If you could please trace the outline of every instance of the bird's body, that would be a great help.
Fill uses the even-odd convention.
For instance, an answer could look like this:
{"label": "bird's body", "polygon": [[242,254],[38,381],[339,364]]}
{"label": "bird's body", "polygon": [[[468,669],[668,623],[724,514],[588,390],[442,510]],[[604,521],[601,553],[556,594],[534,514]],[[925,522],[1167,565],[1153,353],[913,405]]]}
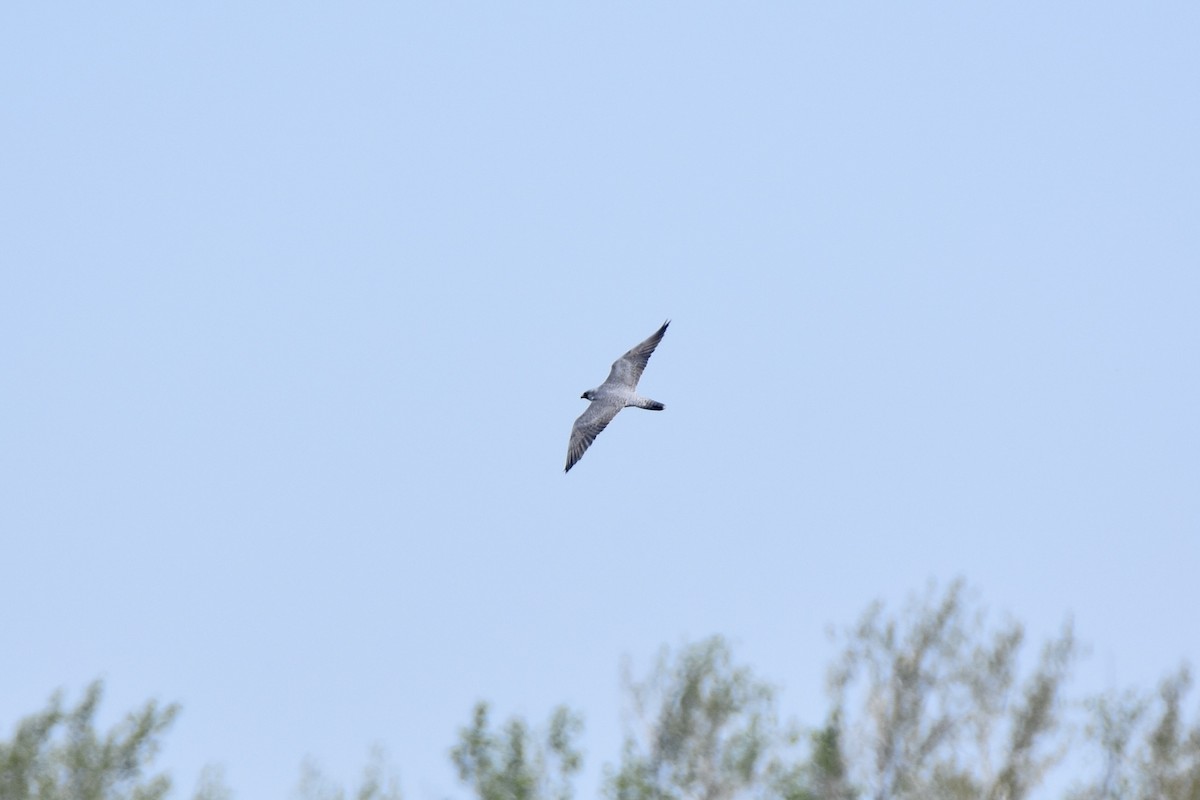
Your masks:
{"label": "bird's body", "polygon": [[605,382],[599,386],[583,393],[580,397],[591,401],[588,407],[574,423],[570,438],[565,471],[569,471],[581,457],[597,436],[623,408],[632,406],[649,410],[664,410],[664,404],[639,396],[636,391],[637,384],[650,356],[662,339],[669,324],[669,319],[651,336],[615,361]]}

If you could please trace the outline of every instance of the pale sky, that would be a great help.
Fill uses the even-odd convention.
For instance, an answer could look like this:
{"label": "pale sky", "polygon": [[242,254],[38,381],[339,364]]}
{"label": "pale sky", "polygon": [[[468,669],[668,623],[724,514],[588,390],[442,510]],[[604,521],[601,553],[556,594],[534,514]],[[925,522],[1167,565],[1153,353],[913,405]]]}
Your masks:
{"label": "pale sky", "polygon": [[[376,741],[386,747],[408,800],[465,798],[446,755],[477,698],[540,722],[561,702],[586,715],[584,798],[620,753],[620,659],[644,672],[659,647],[724,633],[740,658],[781,688],[781,708],[804,724],[821,722],[829,627],[851,625],[866,606],[964,576],[986,606],[1026,622],[1036,643],[1070,617],[1092,653],[1077,669],[1077,690],[1150,685],[1185,660],[1200,665],[1200,101],[1200,6],[1194,3],[812,4],[218,4],[4,4],[0,9],[0,608],[4,609],[0,737],[61,686],[71,697],[102,676],[112,717],[152,697],[184,705],[159,761],[186,797],[204,763],[222,764],[238,799],[287,797],[306,754],[348,784]],[[613,359],[673,319],[638,388],[667,410],[622,412],[568,476],[562,472],[570,426]]]}

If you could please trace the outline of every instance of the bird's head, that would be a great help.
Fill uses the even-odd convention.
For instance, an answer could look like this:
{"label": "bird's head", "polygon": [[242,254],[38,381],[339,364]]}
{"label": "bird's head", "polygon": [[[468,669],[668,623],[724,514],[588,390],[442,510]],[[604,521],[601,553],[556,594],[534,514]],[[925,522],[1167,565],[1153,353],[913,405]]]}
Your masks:
{"label": "bird's head", "polygon": [[593,398],[594,390],[587,390],[581,394],[581,399],[585,399],[591,401]]}

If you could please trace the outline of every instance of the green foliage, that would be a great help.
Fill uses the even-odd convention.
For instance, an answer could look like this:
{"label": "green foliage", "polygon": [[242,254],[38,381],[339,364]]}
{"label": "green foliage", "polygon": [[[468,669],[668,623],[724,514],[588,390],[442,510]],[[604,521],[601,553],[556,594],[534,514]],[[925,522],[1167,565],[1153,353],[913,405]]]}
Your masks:
{"label": "green foliage", "polygon": [[158,750],[160,737],[178,713],[177,705],[160,708],[153,700],[106,733],[96,732],[94,725],[95,714],[102,697],[102,685],[96,681],[88,687],[83,698],[74,709],[64,710],[61,693],[54,694],[46,710],[21,720],[11,741],[0,743],[0,798],[7,800],[161,800],[170,789],[170,781],[165,775],[145,776],[145,771]]}
{"label": "green foliage", "polygon": [[225,781],[222,769],[216,766],[208,765],[201,770],[193,800],[233,800],[233,794]]}
{"label": "green foliage", "polygon": [[539,740],[522,719],[512,718],[498,731],[490,726],[488,704],[481,702],[475,706],[471,726],[460,730],[459,743],[450,754],[462,781],[471,785],[480,800],[569,800],[573,795],[571,779],[582,767],[582,755],[574,744],[582,731],[582,719],[564,707],[558,708],[551,717],[544,735]]}
{"label": "green foliage", "polygon": [[989,631],[982,613],[969,608],[961,582],[955,582],[942,596],[911,603],[905,614],[888,617],[876,603],[847,638],[844,654],[831,674],[835,724],[863,755],[854,762],[854,779],[873,798],[944,798],[948,800],[1018,800],[1027,796],[1065,751],[1060,722],[1066,677],[1076,649],[1070,625],[1044,647],[1033,673],[1018,684],[1018,656],[1024,637],[1022,626],[1012,622]]}
{"label": "green foliage", "polygon": [[734,666],[728,644],[719,636],[686,647],[673,661],[665,649],[653,672],[641,683],[625,679],[641,730],[628,734],[619,768],[608,776],[608,791],[613,800],[682,800],[686,798],[725,800],[749,794],[773,794],[800,798],[802,776],[783,762],[781,752],[792,740],[777,725],[772,687],[756,679],[748,668]]}
{"label": "green foliage", "polygon": [[[605,794],[615,800],[1024,800],[1043,783],[1045,774],[1068,751],[1063,718],[1069,710],[1087,714],[1083,743],[1098,752],[1096,774],[1080,774],[1069,800],[1200,800],[1200,719],[1186,715],[1185,701],[1193,680],[1185,667],[1163,681],[1156,692],[1124,691],[1071,707],[1063,696],[1077,648],[1070,624],[1034,654],[1022,656],[1025,632],[1019,623],[989,624],[984,613],[969,602],[961,581],[940,593],[932,589],[896,614],[875,603],[843,638],[843,651],[830,673],[831,709],[823,725],[804,734],[779,724],[774,689],[734,659],[726,640],[716,636],[660,655],[653,669],[639,682],[624,674],[632,714],[618,765],[606,769]],[[9,741],[0,741],[0,800],[165,800],[171,784],[167,776],[149,772],[159,744],[179,709],[150,702],[105,732],[94,727],[103,687],[97,681],[74,708],[64,708],[61,694],[54,695],[45,709],[19,721]],[[460,777],[480,800],[574,800],[573,781],[582,768],[580,716],[561,707],[536,731],[519,717],[493,726],[487,704],[480,702],[450,755]],[[355,791],[343,790],[306,761],[294,796],[302,800],[400,800],[399,787],[376,748]],[[218,768],[204,770],[191,800],[234,800]]]}
{"label": "green foliage", "polygon": [[1100,776],[1074,793],[1073,800],[1200,800],[1200,719],[1189,724],[1184,720],[1183,699],[1191,687],[1190,673],[1185,667],[1163,681],[1154,697],[1131,690],[1096,698],[1089,702],[1090,719],[1087,731],[1090,740],[1100,751],[1103,765]]}
{"label": "green foliage", "polygon": [[827,725],[821,729],[814,732],[811,737],[811,752],[809,765],[805,773],[808,797],[814,800],[852,800],[857,796],[849,784],[848,766],[842,748],[842,732],[839,715],[836,711]]}
{"label": "green foliage", "polygon": [[[372,750],[358,789],[350,796],[357,800],[400,800],[399,780],[388,770],[386,757],[382,748],[376,745]],[[301,777],[295,795],[299,800],[348,800],[346,791],[325,777],[312,760],[305,760],[301,769]]]}

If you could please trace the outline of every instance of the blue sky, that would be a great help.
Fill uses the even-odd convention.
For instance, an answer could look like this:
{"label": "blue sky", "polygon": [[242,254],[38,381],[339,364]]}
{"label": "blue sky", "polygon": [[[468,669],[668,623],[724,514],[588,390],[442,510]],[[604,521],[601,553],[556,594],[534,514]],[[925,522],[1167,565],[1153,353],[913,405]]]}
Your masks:
{"label": "blue sky", "polygon": [[[929,582],[965,577],[988,606],[1020,618],[1039,640],[1071,616],[1092,654],[1077,670],[1079,690],[1150,684],[1185,659],[1200,664],[1194,609],[1200,608],[1200,146],[1200,6],[1183,3],[947,4],[231,4],[6,4],[0,11],[0,368],[0,489],[1,725],[39,708],[53,689],[106,679],[110,715],[156,696],[185,706],[160,761],[188,791],[203,763],[221,763],[238,798],[286,796],[307,753],[338,779],[354,778],[373,741],[384,744],[411,800],[461,797],[446,754],[476,698],[541,721],[561,701],[585,712],[588,795],[619,750],[621,657],[643,671],[659,646],[725,633],[803,723],[821,721],[829,626],[848,626],[874,598],[897,602]],[[624,412],[568,476],[561,474],[570,425],[613,359],[670,317],[675,321],[640,383],[665,413]]]}

